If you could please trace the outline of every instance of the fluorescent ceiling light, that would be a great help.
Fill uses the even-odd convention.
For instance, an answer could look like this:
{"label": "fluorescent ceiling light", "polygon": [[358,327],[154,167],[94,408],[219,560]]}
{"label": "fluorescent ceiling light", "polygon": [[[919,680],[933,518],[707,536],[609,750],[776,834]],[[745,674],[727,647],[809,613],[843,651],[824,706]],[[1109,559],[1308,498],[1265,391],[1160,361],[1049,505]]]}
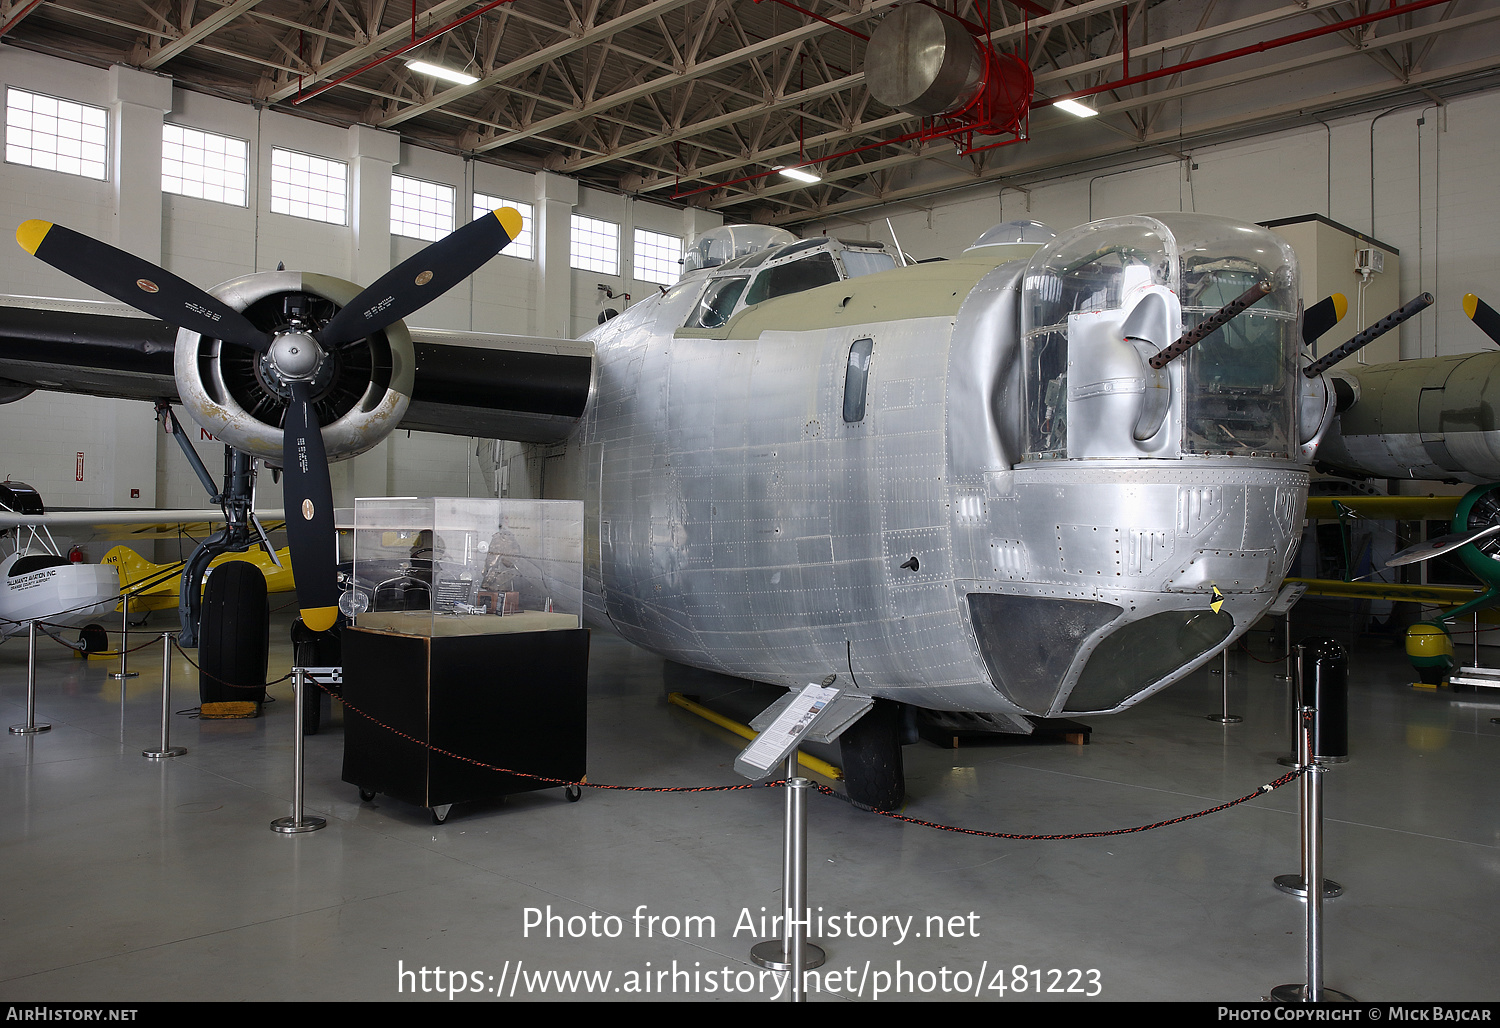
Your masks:
{"label": "fluorescent ceiling light", "polygon": [[1086,105],[1070,99],[1056,101],[1054,106],[1078,117],[1085,118],[1096,116],[1098,111]]}
{"label": "fluorescent ceiling light", "polygon": [[442,80],[464,85],[475,83],[479,80],[474,76],[420,60],[408,60],[405,65],[410,69],[417,72],[429,75]]}
{"label": "fluorescent ceiling light", "polygon": [[795,180],[808,183],[815,183],[821,181],[821,177],[802,168],[784,167],[776,168],[782,175]]}

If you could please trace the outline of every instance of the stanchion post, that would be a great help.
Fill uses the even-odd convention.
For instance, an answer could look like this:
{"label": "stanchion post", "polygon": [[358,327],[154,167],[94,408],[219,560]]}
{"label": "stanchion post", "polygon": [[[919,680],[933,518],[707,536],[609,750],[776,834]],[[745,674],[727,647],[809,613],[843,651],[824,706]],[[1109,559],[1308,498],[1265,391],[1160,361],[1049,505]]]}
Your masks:
{"label": "stanchion post", "polygon": [[791,1002],[803,1002],[806,998],[803,988],[803,978],[808,956],[805,950],[805,938],[808,925],[808,909],[806,891],[806,795],[811,783],[805,778],[797,777],[788,781],[789,799],[788,829],[794,833],[794,841],[791,847],[792,866],[791,873],[793,888],[787,900],[787,926],[786,949],[790,956],[791,992]]}
{"label": "stanchion post", "polygon": [[187,752],[186,747],[172,747],[169,740],[170,726],[171,651],[171,633],[164,632],[161,637],[163,646],[162,659],[162,682],[160,744],[158,750],[143,750],[143,756],[152,759],[158,759],[183,755]]}
{"label": "stanchion post", "polygon": [[[1322,787],[1321,776],[1324,772],[1314,758],[1313,738],[1317,729],[1318,708],[1310,706],[1301,707],[1301,750],[1310,758],[1303,768],[1302,851],[1308,881],[1322,881]],[[1305,913],[1306,963],[1307,983],[1276,986],[1270,996],[1281,1002],[1354,1001],[1349,995],[1324,987],[1322,961],[1322,914],[1323,890],[1307,890]]]}
{"label": "stanchion post", "polygon": [[805,791],[811,783],[798,775],[798,750],[794,747],[788,756],[785,765],[788,794],[784,813],[783,842],[782,906],[784,917],[782,938],[765,940],[752,945],[750,954],[752,962],[767,969],[795,973],[797,982],[801,981],[800,973],[792,969],[800,958],[802,969],[816,969],[826,961],[826,953],[819,947],[806,941],[804,932],[797,945],[793,942],[792,929],[793,911],[802,911],[795,917],[805,919],[806,901],[805,865],[806,851],[806,826]]}
{"label": "stanchion post", "polygon": [[303,691],[306,686],[306,670],[298,666],[294,671],[294,792],[292,816],[274,820],[269,824],[272,831],[285,834],[293,834],[311,832],[326,827],[326,819],[319,817],[305,817],[303,810],[303,795],[304,789],[303,774],[304,726]]}
{"label": "stanchion post", "polygon": [[28,652],[27,675],[26,720],[24,724],[10,726],[9,730],[11,734],[30,735],[50,731],[51,724],[37,724],[35,718],[36,690],[36,655],[37,649],[36,620],[28,621]]}
{"label": "stanchion post", "polygon": [[[1307,687],[1307,677],[1318,677],[1322,668],[1317,660],[1309,669],[1307,658],[1307,642],[1296,646],[1297,663],[1297,753],[1292,765],[1305,768],[1316,766],[1319,760],[1314,740],[1305,729],[1305,710],[1318,710],[1318,690]],[[1306,814],[1299,821],[1300,830],[1299,849],[1300,871],[1296,874],[1285,874],[1274,877],[1273,884],[1279,891],[1304,898],[1308,895],[1307,882],[1322,881],[1321,898],[1341,897],[1343,890],[1341,883],[1311,873],[1307,859],[1309,840]],[[1305,773],[1299,782],[1300,809],[1305,812],[1314,801],[1311,792],[1314,779]],[[1319,646],[1320,660],[1326,655]],[[1330,737],[1338,733],[1329,732]]]}
{"label": "stanchion post", "polygon": [[110,675],[112,679],[123,680],[138,676],[138,672],[132,672],[127,670],[129,592],[124,590],[121,595],[122,618],[119,671]]}
{"label": "stanchion post", "polygon": [[1223,724],[1239,723],[1243,720],[1240,716],[1229,714],[1227,692],[1230,673],[1229,668],[1228,647],[1222,652],[1221,679],[1221,710],[1220,714],[1206,715],[1207,719]]}
{"label": "stanchion post", "polygon": [[1284,680],[1293,680],[1294,674],[1294,649],[1292,642],[1291,608],[1289,606],[1284,616],[1285,642],[1288,652],[1285,663],[1284,673],[1276,677]]}

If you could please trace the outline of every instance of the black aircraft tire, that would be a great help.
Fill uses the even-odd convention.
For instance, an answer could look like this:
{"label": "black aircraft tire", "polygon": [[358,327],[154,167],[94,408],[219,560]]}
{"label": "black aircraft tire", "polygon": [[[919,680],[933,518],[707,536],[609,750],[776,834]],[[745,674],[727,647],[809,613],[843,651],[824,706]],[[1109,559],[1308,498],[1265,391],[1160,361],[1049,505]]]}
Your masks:
{"label": "black aircraft tire", "polygon": [[246,561],[228,561],[211,572],[204,591],[199,633],[200,699],[202,703],[234,701],[263,702],[268,662],[270,617],[265,578],[259,569]]}
{"label": "black aircraft tire", "polygon": [[91,623],[81,628],[79,639],[84,654],[101,653],[107,651],[110,645],[107,630],[100,625]]}
{"label": "black aircraft tire", "polygon": [[904,766],[901,742],[901,712],[899,704],[888,700],[875,700],[874,707],[844,732],[839,738],[845,786],[848,796],[857,803],[880,810],[891,810],[901,806],[905,797]]}

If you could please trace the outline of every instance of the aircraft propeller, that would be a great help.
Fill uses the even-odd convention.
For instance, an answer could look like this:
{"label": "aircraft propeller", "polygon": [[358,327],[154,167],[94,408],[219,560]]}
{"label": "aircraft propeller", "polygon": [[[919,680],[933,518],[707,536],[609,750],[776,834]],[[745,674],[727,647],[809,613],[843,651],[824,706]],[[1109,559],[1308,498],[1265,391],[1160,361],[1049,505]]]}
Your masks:
{"label": "aircraft propeller", "polygon": [[1463,297],[1463,304],[1466,315],[1495,343],[1500,346],[1500,313],[1472,292]]}
{"label": "aircraft propeller", "polygon": [[1348,304],[1347,298],[1342,293],[1334,293],[1303,311],[1302,340],[1305,345],[1310,346],[1342,320],[1347,312]]}
{"label": "aircraft propeller", "polygon": [[1413,545],[1399,552],[1385,562],[1387,567],[1395,567],[1423,561],[1437,557],[1500,532],[1500,522],[1463,532],[1448,534]]}
{"label": "aircraft propeller", "polygon": [[324,442],[309,387],[327,351],[361,339],[415,312],[479,268],[520,233],[523,219],[513,208],[500,208],[436,241],[390,270],[338,311],[325,325],[312,331],[296,312],[287,328],[273,333],[258,328],[236,309],[155,264],[83,234],[46,221],[29,219],[17,229],[17,241],[25,250],[72,277],[169,324],[262,353],[291,392],[282,427],[286,527],[303,622],[314,631],[328,630],[336,621],[339,592],[335,569],[335,530],[331,483]]}

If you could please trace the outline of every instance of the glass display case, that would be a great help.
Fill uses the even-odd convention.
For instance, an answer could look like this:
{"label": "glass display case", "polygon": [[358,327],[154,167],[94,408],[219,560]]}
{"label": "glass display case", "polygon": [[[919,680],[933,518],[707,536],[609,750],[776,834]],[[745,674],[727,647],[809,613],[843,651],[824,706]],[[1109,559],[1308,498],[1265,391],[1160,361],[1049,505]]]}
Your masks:
{"label": "glass display case", "polygon": [[355,500],[352,573],[347,577],[340,607],[358,628],[429,637],[458,636],[575,629],[581,626],[582,594],[583,514],[581,501],[442,498],[368,498]]}
{"label": "glass display case", "polygon": [[355,623],[343,632],[345,722],[343,776],[368,802],[379,793],[428,808],[435,823],[444,821],[452,804],[495,799],[508,794],[561,786],[575,800],[586,769],[588,631],[582,627],[582,506],[581,502],[460,498],[374,498],[355,501],[352,571],[346,575],[342,604]]}

